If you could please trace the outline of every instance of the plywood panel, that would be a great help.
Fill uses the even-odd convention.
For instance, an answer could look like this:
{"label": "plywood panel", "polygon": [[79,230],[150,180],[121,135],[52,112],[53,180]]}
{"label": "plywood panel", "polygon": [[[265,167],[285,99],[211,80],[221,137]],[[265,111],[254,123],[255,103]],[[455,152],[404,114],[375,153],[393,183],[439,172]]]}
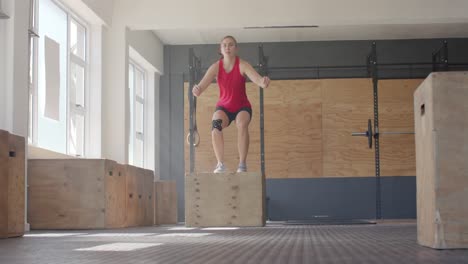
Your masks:
{"label": "plywood panel", "polygon": [[[264,91],[265,144],[266,176],[270,178],[282,178],[341,177],[366,177],[375,175],[374,160],[374,150],[367,147],[367,139],[363,137],[352,137],[351,132],[364,132],[367,128],[367,119],[373,119],[373,88],[371,79],[323,79],[321,80],[294,80],[272,81],[270,87]],[[380,120],[381,130],[396,131],[413,131],[411,93],[421,80],[393,80],[380,82]],[[398,141],[390,137],[381,138],[382,176],[414,175],[414,143],[409,135],[399,137]],[[214,83],[198,100],[198,126],[202,139],[196,153],[196,171],[211,171],[216,161],[211,144],[211,118],[218,95],[217,87]],[[226,159],[230,170],[237,168],[237,139],[235,129],[225,129]],[[249,156],[249,172],[258,168],[251,166],[252,162],[258,164],[260,147],[258,125],[253,123],[258,119],[258,114],[254,113],[254,119],[250,127],[251,142]],[[250,85],[257,92],[249,95],[255,111],[259,109],[256,105],[258,89]],[[185,148],[186,172],[189,168],[189,149],[187,144]],[[188,100],[185,107],[186,113],[186,131],[188,131]]]}
{"label": "plywood panel", "polygon": [[124,166],[113,161],[106,160],[105,164],[106,194],[106,228],[121,228],[125,227],[126,223],[126,175]]}
{"label": "plywood panel", "polygon": [[106,202],[105,195],[105,173],[104,160],[28,160],[28,219],[32,229],[82,229],[105,228],[105,223]]}
{"label": "plywood panel", "polygon": [[145,184],[144,197],[145,201],[144,218],[144,226],[152,226],[154,223],[154,193],[153,195],[154,188],[154,172],[150,170],[145,170]]}
{"label": "plywood panel", "polygon": [[[283,82],[280,88],[283,92],[287,90],[287,96],[285,102],[287,109],[287,115],[285,120],[276,122],[284,122],[287,126],[287,139],[288,147],[283,150],[287,155],[288,164],[287,169],[288,171],[287,178],[299,178],[320,177],[322,174],[322,91],[321,83],[317,80],[302,80],[298,81]],[[270,131],[278,128],[273,127],[267,127]],[[270,108],[265,109],[267,112]]]}
{"label": "plywood panel", "polygon": [[466,103],[468,99],[468,72],[446,72],[442,73],[433,73],[419,86],[414,95],[414,106],[416,142],[417,209],[418,221],[418,242],[422,245],[438,249],[455,248],[468,248],[468,202],[468,180],[466,176],[468,171],[468,145],[464,144],[466,137],[468,107]]}
{"label": "plywood panel", "polygon": [[154,184],[154,188],[155,206],[154,217],[156,225],[173,224],[177,224],[177,196],[176,181],[155,181]]}
{"label": "plywood panel", "polygon": [[8,194],[9,164],[9,133],[6,131],[0,130],[0,238],[4,238],[8,237],[8,200],[9,196]]}
{"label": "plywood panel", "polygon": [[323,104],[350,104],[354,105],[358,103],[361,104],[368,104],[372,105],[373,101],[373,88],[371,79],[363,78],[361,79],[358,78],[354,79],[325,79],[321,80],[322,86]]}
{"label": "plywood panel", "polygon": [[[381,176],[416,176],[415,145],[415,135],[391,135],[389,136],[380,136],[380,148]],[[414,129],[410,130],[414,132]]]}
{"label": "plywood panel", "polygon": [[25,219],[25,165],[26,167],[25,158],[25,139],[22,137],[10,134],[9,137],[9,150],[11,154],[9,158],[8,193],[8,237],[16,237],[24,235]]}
{"label": "plywood panel", "polygon": [[136,177],[137,183],[138,203],[137,213],[138,213],[137,219],[138,225],[139,226],[143,226],[145,222],[145,213],[147,201],[146,202],[145,195],[146,191],[145,190],[146,179],[146,174],[144,169],[140,168],[136,168],[137,173]]}
{"label": "plywood panel", "polygon": [[265,224],[264,219],[264,181],[260,173],[247,172],[249,173],[225,173],[221,174],[205,173],[200,173],[187,175],[185,184],[186,210],[186,225],[198,227],[235,226],[262,226]]}
{"label": "plywood panel", "polygon": [[127,212],[126,221],[126,227],[134,227],[139,225],[139,199],[138,195],[139,191],[137,175],[138,173],[136,167],[129,165],[125,165],[126,177],[126,186],[127,190],[126,201],[126,214]]}
{"label": "plywood panel", "polygon": [[[410,132],[414,131],[414,123],[413,94],[417,87],[421,84],[422,80],[416,79],[414,80],[381,80],[379,83],[379,121],[380,131],[384,131],[393,132],[397,131]],[[381,176],[414,176],[416,172],[415,150],[414,135],[383,135],[380,137],[381,169]]]}
{"label": "plywood panel", "polygon": [[289,115],[288,106],[286,102],[289,93],[287,88],[288,82],[282,81],[272,81],[268,90],[264,90],[264,123],[265,129],[264,133],[265,139],[265,147],[266,175],[270,178],[288,178],[289,159],[287,153],[288,153],[289,143],[288,135],[289,131],[288,123],[283,121],[287,120]]}
{"label": "plywood panel", "polygon": [[323,175],[327,177],[340,176],[340,177],[349,176],[370,176],[375,175],[374,160],[374,152],[367,147],[367,139],[363,137],[351,137],[352,132],[362,132],[367,130],[367,120],[373,117],[373,108],[372,85],[370,79],[340,79],[336,80],[322,80],[323,90]]}

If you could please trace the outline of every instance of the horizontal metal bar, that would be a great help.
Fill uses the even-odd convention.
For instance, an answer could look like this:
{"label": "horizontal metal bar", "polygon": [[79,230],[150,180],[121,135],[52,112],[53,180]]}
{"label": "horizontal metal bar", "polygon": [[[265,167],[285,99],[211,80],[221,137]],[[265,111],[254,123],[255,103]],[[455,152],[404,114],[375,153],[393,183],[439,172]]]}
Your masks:
{"label": "horizontal metal bar", "polygon": [[[318,66],[278,66],[268,67],[268,71],[286,71],[291,70],[289,71],[300,70],[323,70],[330,69],[328,70],[339,69],[365,70],[369,67],[366,65],[335,65],[325,66],[327,65],[322,66],[316,65]],[[419,69],[429,68],[433,65],[440,65],[449,67],[460,66],[464,66],[468,67],[468,62],[452,63],[447,64],[447,63],[418,62],[417,62],[412,63],[381,63],[376,64],[378,68],[383,68],[395,66],[401,66],[405,69],[409,67],[413,69]],[[208,68],[202,68],[202,72],[206,72]],[[260,67],[255,65],[253,68],[258,70]]]}
{"label": "horizontal metal bar", "polygon": [[379,132],[379,134],[386,134],[391,135],[406,134],[415,134],[415,132]]}
{"label": "horizontal metal bar", "polygon": [[352,132],[352,136],[366,136],[367,137],[368,136],[367,132]]}

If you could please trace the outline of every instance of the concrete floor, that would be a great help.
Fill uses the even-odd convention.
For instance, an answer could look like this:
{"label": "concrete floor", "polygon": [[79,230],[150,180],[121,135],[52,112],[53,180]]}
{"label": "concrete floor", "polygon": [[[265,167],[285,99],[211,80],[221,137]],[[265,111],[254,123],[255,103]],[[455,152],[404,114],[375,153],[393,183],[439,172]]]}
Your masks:
{"label": "concrete floor", "polygon": [[375,225],[320,226],[288,226],[277,223],[272,223],[263,228],[215,229],[206,228],[188,229],[182,226],[169,226],[113,230],[51,231],[34,231],[27,234],[22,238],[0,240],[0,263],[4,264],[65,264],[79,263],[83,264],[100,263],[188,263],[192,264],[245,263],[341,263],[413,263],[468,263],[468,250],[435,250],[419,246],[416,241],[416,224],[412,222],[401,223],[386,222]]}

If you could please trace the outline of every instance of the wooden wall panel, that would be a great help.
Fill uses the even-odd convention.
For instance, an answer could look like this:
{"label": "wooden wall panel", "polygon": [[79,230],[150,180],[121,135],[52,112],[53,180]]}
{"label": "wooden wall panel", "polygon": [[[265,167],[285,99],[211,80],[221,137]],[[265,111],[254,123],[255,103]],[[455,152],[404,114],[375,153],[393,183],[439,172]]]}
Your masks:
{"label": "wooden wall panel", "polygon": [[[366,177],[375,175],[374,158],[374,150],[367,147],[367,139],[363,137],[352,137],[351,132],[364,132],[367,128],[367,119],[373,119],[373,88],[371,79],[355,79],[288,80],[272,81],[270,87],[264,93],[265,115],[265,153],[267,178],[356,177]],[[402,131],[413,131],[412,102],[412,93],[422,80],[380,80],[379,85],[379,104],[381,130]],[[414,138],[410,135],[381,137],[382,176],[400,176],[414,175]],[[216,162],[211,143],[211,119],[215,104],[218,99],[218,87],[214,83],[198,100],[198,127],[202,140],[197,150],[196,164],[198,172],[212,171]],[[250,171],[260,171],[259,162],[258,89],[248,82],[249,97],[254,109],[254,116],[250,128],[251,139],[248,163]],[[236,129],[225,129],[225,157],[229,170],[234,171],[237,166],[237,144]],[[187,143],[185,147],[186,171],[189,171],[189,149]],[[186,136],[188,129],[188,100],[185,104],[186,128]]]}
{"label": "wooden wall panel", "polygon": [[[321,82],[317,80],[303,80],[284,82],[280,87],[283,92],[287,91],[286,95],[287,115],[288,147],[286,148],[288,161],[288,178],[297,178],[320,177],[322,174],[322,126],[322,91]],[[277,129],[273,126],[267,128],[271,131]],[[267,114],[270,108],[265,108]],[[270,145],[270,142],[265,143]]]}
{"label": "wooden wall panel", "polygon": [[332,80],[322,80],[323,90],[323,165],[324,168],[323,176],[329,177],[336,176],[371,176],[375,174],[374,170],[374,152],[367,147],[367,139],[363,137],[352,137],[351,132],[362,132],[367,130],[367,120],[373,117],[373,107],[372,84],[370,79],[336,79]]}
{"label": "wooden wall panel", "polygon": [[270,178],[287,178],[289,166],[288,148],[290,147],[289,142],[289,125],[287,121],[289,114],[289,109],[286,101],[289,95],[287,88],[288,82],[282,81],[272,81],[268,90],[264,90],[264,122],[265,130],[264,134],[265,138],[265,160],[269,164],[265,166],[266,170],[266,176]]}
{"label": "wooden wall panel", "polygon": [[[414,132],[414,127],[413,93],[423,80],[417,79],[415,80],[381,80],[379,83],[379,123],[381,131],[401,131]],[[416,175],[415,146],[415,135],[383,135],[380,137],[381,157],[381,176],[412,176]]]}

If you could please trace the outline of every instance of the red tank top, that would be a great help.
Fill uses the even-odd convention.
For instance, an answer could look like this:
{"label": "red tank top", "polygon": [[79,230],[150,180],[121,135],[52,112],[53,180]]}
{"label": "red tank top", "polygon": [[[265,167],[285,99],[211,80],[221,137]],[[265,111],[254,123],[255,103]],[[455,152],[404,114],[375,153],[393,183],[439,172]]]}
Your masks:
{"label": "red tank top", "polygon": [[218,72],[217,81],[220,91],[219,101],[217,102],[216,106],[220,106],[224,108],[228,111],[234,113],[238,111],[244,107],[252,107],[247,97],[246,92],[245,78],[240,72],[240,60],[237,56],[235,62],[233,69],[228,73],[225,70],[223,64],[223,59],[219,59],[219,68]]}

